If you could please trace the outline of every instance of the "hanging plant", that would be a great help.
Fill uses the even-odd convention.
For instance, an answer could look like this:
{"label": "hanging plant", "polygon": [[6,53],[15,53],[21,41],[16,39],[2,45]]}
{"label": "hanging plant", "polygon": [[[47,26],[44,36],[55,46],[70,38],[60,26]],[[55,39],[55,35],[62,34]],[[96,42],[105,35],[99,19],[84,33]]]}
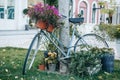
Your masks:
{"label": "hanging plant", "polygon": [[114,8],[112,9],[108,9],[108,13],[110,17],[111,16],[114,14],[115,10]]}
{"label": "hanging plant", "polygon": [[105,2],[103,1],[99,1],[98,3],[100,6],[101,7],[105,7]]}

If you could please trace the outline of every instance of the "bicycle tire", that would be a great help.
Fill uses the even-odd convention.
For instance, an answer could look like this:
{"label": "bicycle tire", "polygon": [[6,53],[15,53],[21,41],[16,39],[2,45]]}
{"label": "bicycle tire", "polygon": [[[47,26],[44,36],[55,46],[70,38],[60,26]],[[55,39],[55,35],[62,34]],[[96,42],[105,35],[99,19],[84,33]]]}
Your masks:
{"label": "bicycle tire", "polygon": [[[40,43],[39,39],[40,41],[40,35],[39,37],[40,33],[39,33],[35,35],[31,43],[27,52],[26,57],[24,61],[22,73],[23,75],[29,70],[30,70],[35,59],[35,57],[37,53],[39,46],[39,41]],[[34,45],[36,47],[37,48],[33,49]]]}
{"label": "bicycle tire", "polygon": [[79,51],[83,49],[84,50],[88,50],[93,47],[104,48],[108,48],[109,47],[106,41],[105,40],[105,39],[100,36],[96,34],[86,34],[82,36],[78,38],[78,39],[75,44],[74,51],[76,51],[74,52]]}

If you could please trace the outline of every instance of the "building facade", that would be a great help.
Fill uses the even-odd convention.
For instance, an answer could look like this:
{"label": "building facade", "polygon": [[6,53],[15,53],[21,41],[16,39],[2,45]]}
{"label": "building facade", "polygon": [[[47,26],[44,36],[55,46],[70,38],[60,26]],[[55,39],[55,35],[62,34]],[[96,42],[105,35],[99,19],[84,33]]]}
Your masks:
{"label": "building facade", "polygon": [[27,7],[27,1],[25,0],[0,0],[0,30],[18,30],[23,28],[24,22],[24,17],[22,13],[22,10]]}
{"label": "building facade", "polygon": [[100,22],[100,11],[98,3],[98,0],[73,0],[73,4],[74,6],[73,11],[74,17],[77,17],[78,14],[82,15],[82,17],[84,17],[85,24],[86,23],[95,23],[95,24]]}
{"label": "building facade", "polygon": [[[29,6],[29,5],[33,5],[39,2],[43,2],[43,0],[0,0],[0,30],[23,30],[25,29],[25,25],[28,24],[27,18],[25,17],[28,17],[23,14],[23,10]],[[99,7],[98,2],[101,0],[69,0],[71,1],[73,6],[72,11],[73,15],[72,13],[72,17],[78,17],[78,13],[79,14],[83,17],[84,17],[84,22],[87,23],[99,24],[100,22],[101,17],[100,8],[99,10],[100,6]],[[105,16],[103,16],[104,20],[102,21],[106,22],[105,18],[107,17]],[[116,16],[115,20],[117,18]],[[119,0],[115,0],[117,1]]]}
{"label": "building facade", "polygon": [[36,4],[36,3],[42,1],[40,0],[0,0],[0,30],[24,30],[25,28],[26,23],[27,25],[27,20],[25,15],[23,14],[23,10],[29,6],[29,5]]}
{"label": "building facade", "polygon": [[113,21],[112,19],[114,25],[115,24],[120,24],[120,0],[115,0],[114,4],[112,6],[116,7],[115,8],[115,12],[113,16]]}

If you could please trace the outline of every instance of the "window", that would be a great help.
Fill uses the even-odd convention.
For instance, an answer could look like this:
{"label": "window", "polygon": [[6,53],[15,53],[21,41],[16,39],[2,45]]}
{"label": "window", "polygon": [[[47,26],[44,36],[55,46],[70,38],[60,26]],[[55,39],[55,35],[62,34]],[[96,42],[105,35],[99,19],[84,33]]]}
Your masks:
{"label": "window", "polygon": [[[96,23],[95,22],[96,10],[92,9],[92,23]],[[93,8],[96,8],[96,6],[97,5],[93,4]]]}

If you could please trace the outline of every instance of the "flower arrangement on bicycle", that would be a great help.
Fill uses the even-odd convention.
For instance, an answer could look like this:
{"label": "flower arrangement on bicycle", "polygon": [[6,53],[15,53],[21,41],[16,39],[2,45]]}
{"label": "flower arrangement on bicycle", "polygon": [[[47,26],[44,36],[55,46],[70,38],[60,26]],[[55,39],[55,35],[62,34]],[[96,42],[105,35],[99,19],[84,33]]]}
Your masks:
{"label": "flower arrangement on bicycle", "polygon": [[57,62],[57,53],[53,52],[48,52],[48,57],[45,58],[45,62],[48,64],[56,64]]}
{"label": "flower arrangement on bicycle", "polygon": [[[47,4],[37,3],[39,4],[37,4],[28,10],[28,14],[30,17],[31,18],[36,19],[37,23],[36,21],[36,26],[40,28],[43,29],[45,29],[49,32],[52,32],[48,30],[52,25],[54,27],[52,28],[59,27],[59,23],[60,24],[58,20],[61,18],[61,17],[58,10],[55,6],[51,6]],[[44,24],[40,25],[41,22],[44,22]],[[42,28],[41,28],[42,26],[43,25],[46,27]]]}

